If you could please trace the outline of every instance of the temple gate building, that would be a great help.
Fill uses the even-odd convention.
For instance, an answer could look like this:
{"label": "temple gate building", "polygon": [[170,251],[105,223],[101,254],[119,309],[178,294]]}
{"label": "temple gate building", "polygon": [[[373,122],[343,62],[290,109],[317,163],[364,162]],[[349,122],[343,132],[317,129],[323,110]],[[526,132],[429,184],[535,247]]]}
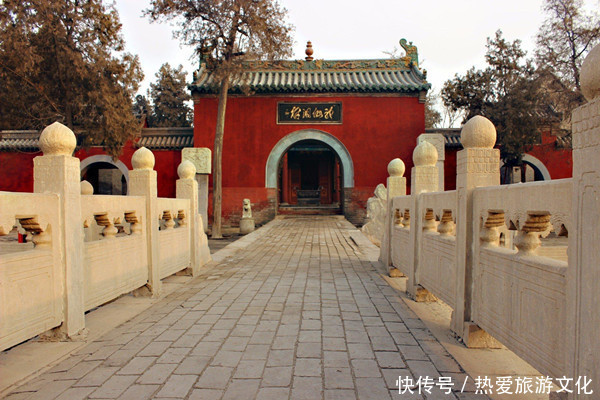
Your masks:
{"label": "temple gate building", "polygon": [[[226,112],[223,158],[223,212],[225,221],[236,219],[243,198],[251,198],[257,222],[269,220],[279,213],[325,212],[342,213],[352,222],[359,224],[364,219],[366,201],[377,184],[385,181],[387,162],[398,156],[407,161],[411,160],[411,149],[418,135],[424,132],[424,99],[429,87],[425,73],[418,68],[417,48],[402,40],[407,56],[399,59],[365,60],[318,60],[313,58],[310,42],[305,60],[267,62],[259,61],[246,63],[247,72],[231,85]],[[202,64],[190,86],[194,101],[194,146],[213,148],[218,102],[216,92],[217,86]]]}

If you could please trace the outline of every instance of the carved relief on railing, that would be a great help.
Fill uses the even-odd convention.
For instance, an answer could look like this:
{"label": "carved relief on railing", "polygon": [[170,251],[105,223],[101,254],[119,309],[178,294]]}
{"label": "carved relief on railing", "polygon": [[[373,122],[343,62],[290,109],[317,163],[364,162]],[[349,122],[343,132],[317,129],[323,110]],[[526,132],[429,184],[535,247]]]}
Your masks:
{"label": "carved relief on railing", "polygon": [[185,210],[181,209],[177,211],[177,217],[176,219],[179,226],[183,226],[186,225],[186,217]]}
{"label": "carved relief on railing", "polygon": [[403,227],[402,221],[403,217],[403,216],[400,210],[398,209],[394,209],[393,216],[394,226],[399,227]]}
{"label": "carved relief on railing", "polygon": [[124,238],[136,234],[141,234],[143,230],[142,222],[142,218],[145,213],[145,199],[137,196],[118,196],[96,195],[87,197],[82,203],[82,213],[83,225],[85,236],[85,242]]}
{"label": "carved relief on railing", "polygon": [[163,210],[159,218],[159,228],[161,231],[164,230],[176,229],[182,227],[186,225],[186,210],[182,209],[178,209],[177,211],[173,210]]}
{"label": "carved relief on railing", "polygon": [[34,247],[41,248],[51,248],[51,237],[50,233],[51,229],[49,225],[43,230],[39,223],[37,216],[16,216],[16,218],[22,228],[28,233],[32,235],[32,242],[34,243]]}
{"label": "carved relief on railing", "polygon": [[533,255],[537,254],[537,250],[541,245],[540,235],[549,232],[550,223],[550,215],[546,213],[530,213],[522,227],[518,232],[515,238],[514,243],[517,248],[519,253],[526,255],[532,254]]}
{"label": "carved relief on railing", "polygon": [[425,214],[423,220],[423,231],[426,232],[435,232],[436,230],[436,222],[435,215],[433,211],[433,209],[429,208],[425,210]]}
{"label": "carved relief on railing", "polygon": [[12,232],[14,227],[16,227],[18,232],[27,236],[27,241],[33,243],[35,248],[50,248],[52,240],[51,237],[51,228],[49,224],[44,222],[39,222],[39,216],[35,215],[18,215],[11,217],[7,216],[0,221],[0,236],[5,236]]}
{"label": "carved relief on railing", "polygon": [[106,239],[111,239],[115,238],[119,230],[114,226],[119,223],[120,225],[121,221],[119,217],[110,218],[107,212],[103,212],[99,213],[95,213],[94,218],[98,226],[103,226],[104,228],[100,234]]}
{"label": "carved relief on railing", "polygon": [[402,213],[402,218],[401,225],[405,228],[409,229],[410,227],[410,209],[406,208],[408,209],[405,209],[403,215]]}
{"label": "carved relief on railing", "polygon": [[166,230],[173,229],[175,225],[175,221],[174,221],[170,210],[165,210],[162,212],[162,216],[161,218],[162,222],[161,226]]}
{"label": "carved relief on railing", "polygon": [[130,230],[132,235],[138,235],[142,233],[142,231],[141,218],[137,216],[137,215],[136,211],[127,211],[124,213],[125,219],[125,221],[130,224]]}
{"label": "carved relief on railing", "polygon": [[499,228],[505,225],[505,217],[503,211],[488,211],[488,214],[484,221],[480,234],[480,239],[482,247],[498,247],[500,243],[500,233]]}
{"label": "carved relief on railing", "polygon": [[437,228],[437,232],[442,236],[455,236],[455,224],[452,210],[443,210],[442,216],[439,224]]}

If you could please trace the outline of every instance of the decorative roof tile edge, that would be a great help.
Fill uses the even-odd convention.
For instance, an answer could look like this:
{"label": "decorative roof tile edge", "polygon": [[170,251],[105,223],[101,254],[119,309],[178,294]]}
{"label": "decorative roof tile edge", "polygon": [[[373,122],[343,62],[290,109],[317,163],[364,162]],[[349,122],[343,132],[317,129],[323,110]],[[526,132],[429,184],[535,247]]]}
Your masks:
{"label": "decorative roof tile edge", "polygon": [[[141,135],[132,140],[135,148],[144,146],[154,150],[179,150],[185,147],[193,147],[193,127],[182,128],[167,127],[165,128],[143,128]],[[17,151],[35,153],[40,152],[39,141],[40,132],[33,130],[6,130],[0,132],[0,152],[6,152]],[[155,145],[147,142],[156,142],[160,142]],[[102,147],[100,146],[91,146],[94,147]],[[80,149],[79,145],[76,149]]]}

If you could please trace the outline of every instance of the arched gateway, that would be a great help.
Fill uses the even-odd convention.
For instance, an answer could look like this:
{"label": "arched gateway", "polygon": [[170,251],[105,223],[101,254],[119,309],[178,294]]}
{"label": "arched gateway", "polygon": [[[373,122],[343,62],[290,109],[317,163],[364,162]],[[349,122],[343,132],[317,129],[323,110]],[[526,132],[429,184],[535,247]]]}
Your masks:
{"label": "arched gateway", "polygon": [[277,201],[279,205],[301,207],[319,207],[333,209],[342,209],[342,203],[343,189],[354,187],[354,168],[351,156],[342,142],[334,136],[326,132],[314,129],[303,129],[289,134],[280,140],[272,149],[267,160],[265,183],[266,188],[276,189],[278,194]]}

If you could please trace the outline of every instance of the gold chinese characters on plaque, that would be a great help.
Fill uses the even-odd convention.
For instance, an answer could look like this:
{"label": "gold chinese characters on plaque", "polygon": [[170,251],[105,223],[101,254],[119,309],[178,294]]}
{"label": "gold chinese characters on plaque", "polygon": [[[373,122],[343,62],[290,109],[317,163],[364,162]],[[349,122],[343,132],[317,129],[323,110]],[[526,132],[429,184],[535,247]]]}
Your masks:
{"label": "gold chinese characters on plaque", "polygon": [[342,106],[341,102],[297,103],[279,102],[277,112],[277,124],[342,124]]}

